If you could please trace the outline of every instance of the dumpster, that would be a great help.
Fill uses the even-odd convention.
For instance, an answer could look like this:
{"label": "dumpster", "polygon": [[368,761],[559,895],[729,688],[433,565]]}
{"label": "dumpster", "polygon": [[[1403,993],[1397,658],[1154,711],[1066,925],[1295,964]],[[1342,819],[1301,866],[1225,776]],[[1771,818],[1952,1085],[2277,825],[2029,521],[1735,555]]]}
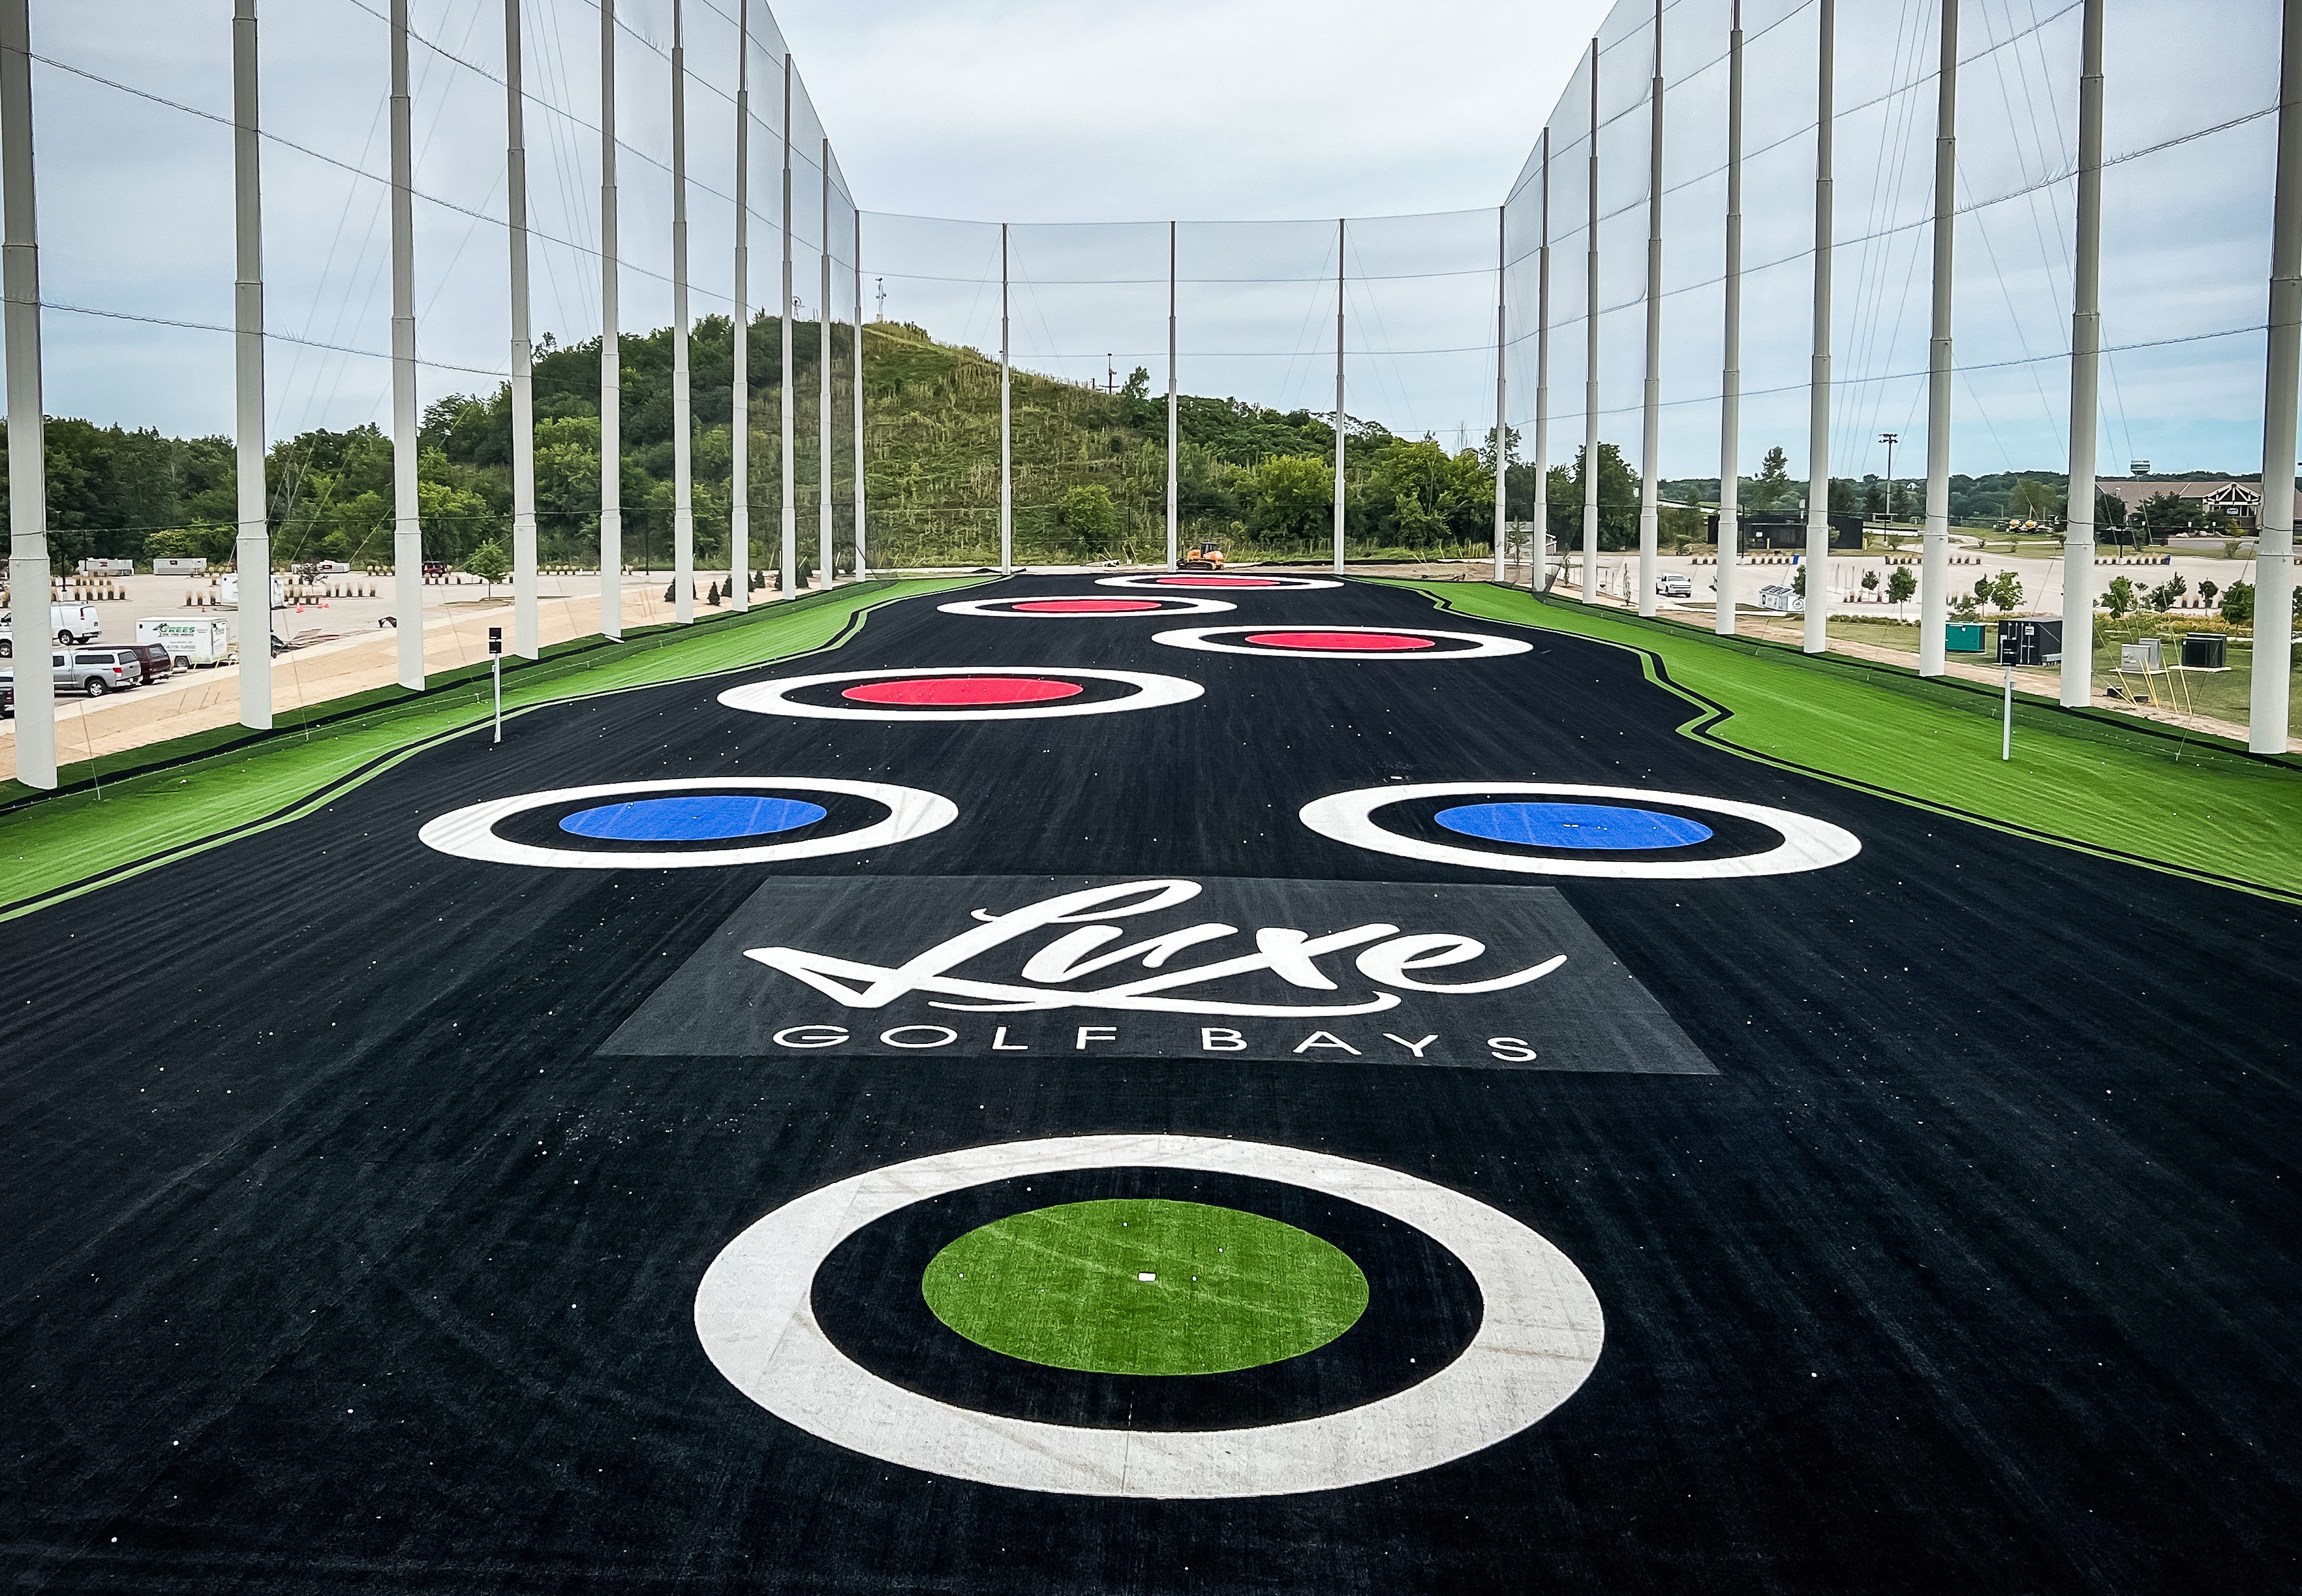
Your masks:
{"label": "dumpster", "polygon": [[1984,625],[1979,622],[1966,623],[1948,623],[1945,628],[1945,645],[1947,651],[1978,653],[1984,651]]}
{"label": "dumpster", "polygon": [[2180,661],[2183,668],[2192,669],[2218,670],[2226,668],[2227,637],[2222,634],[2194,632],[2187,634],[2182,638]]}

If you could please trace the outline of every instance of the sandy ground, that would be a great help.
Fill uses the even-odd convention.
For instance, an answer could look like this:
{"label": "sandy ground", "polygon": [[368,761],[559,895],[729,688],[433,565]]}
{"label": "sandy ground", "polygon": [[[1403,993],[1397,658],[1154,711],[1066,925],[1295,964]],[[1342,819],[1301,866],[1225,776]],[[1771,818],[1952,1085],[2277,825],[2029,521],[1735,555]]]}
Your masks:
{"label": "sandy ground", "polygon": [[[281,638],[310,640],[273,661],[275,713],[389,685],[396,679],[397,631],[378,623],[391,611],[389,578],[337,578],[338,588],[357,584],[362,594],[281,609],[273,616],[273,630]],[[239,668],[225,666],[180,672],[165,683],[92,701],[74,692],[58,694],[58,758],[64,762],[104,756],[237,721]],[[468,584],[425,587],[424,620],[427,671],[438,672],[485,660],[487,627],[511,625],[509,587]],[[185,608],[186,593],[208,589],[181,578],[147,575],[117,582],[129,597],[97,603],[106,642],[133,641],[138,618],[199,616],[236,620],[236,609]],[[597,577],[583,574],[540,578],[539,633],[545,645],[587,635],[600,629]],[[663,600],[668,578],[659,574],[626,579],[621,609],[627,627],[670,621],[672,606]],[[15,774],[14,720],[0,721],[0,778]],[[699,591],[718,578],[714,573],[699,572]]]}

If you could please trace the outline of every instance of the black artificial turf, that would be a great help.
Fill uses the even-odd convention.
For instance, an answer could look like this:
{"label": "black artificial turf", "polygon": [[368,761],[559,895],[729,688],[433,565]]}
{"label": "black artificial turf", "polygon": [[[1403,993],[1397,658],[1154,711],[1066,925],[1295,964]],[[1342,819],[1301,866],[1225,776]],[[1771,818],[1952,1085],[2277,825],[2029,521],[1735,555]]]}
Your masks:
{"label": "black artificial turf", "polygon": [[[1555,635],[1518,658],[1449,662],[1257,659],[1155,647],[1162,626],[1272,621],[1484,627],[1403,591],[1240,593],[1236,618],[954,618],[916,599],[792,674],[920,665],[1116,668],[1191,676],[1207,694],[1174,709],[1041,722],[898,725],[784,719],[723,710],[716,680],[564,704],[423,752],[311,816],[0,927],[0,1205],[1,1573],[20,1590],[442,1591],[2273,1591],[2302,1582],[2302,1104],[2295,1050],[2302,927],[2291,907],[2012,837],[1741,760],[1676,734],[1686,710],[1622,651]],[[778,1204],[882,1163],[992,1141],[1137,1130],[1239,1137],[1392,1165],[1474,1196],[1542,1232],[1587,1275],[1607,1315],[1604,1356],[1574,1398],[1516,1438],[1439,1469],[1348,1491],[1210,1503],[1045,1497],[920,1474],[833,1448],[755,1407],[705,1357],[690,1319],[698,1279],[731,1238]],[[763,1059],[601,1055],[601,1044],[766,880],[788,876],[1169,876],[1494,884],[1496,876],[1356,851],[1298,825],[1306,801],[1396,778],[1643,785],[1784,806],[1853,829],[1863,852],[1830,870],[1746,880],[1555,884],[1718,1071],[1709,1075],[1411,1068],[1333,1055],[1287,1063],[1001,1057]],[[537,870],[452,859],[416,843],[424,820],[477,800],[589,783],[734,775],[890,780],[949,796],[954,825],[869,856],[666,873]],[[1080,591],[1076,576],[970,593]]]}

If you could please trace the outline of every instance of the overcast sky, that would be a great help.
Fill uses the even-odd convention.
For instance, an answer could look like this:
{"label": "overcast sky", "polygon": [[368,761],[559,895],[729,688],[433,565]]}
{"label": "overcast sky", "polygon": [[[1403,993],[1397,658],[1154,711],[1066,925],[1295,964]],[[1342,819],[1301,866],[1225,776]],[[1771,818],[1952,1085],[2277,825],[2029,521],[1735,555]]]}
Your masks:
{"label": "overcast sky", "polygon": [[[1527,156],[1555,104],[1550,458],[1570,458],[1581,434],[1585,46],[1603,28],[1601,433],[1635,457],[1643,345],[1648,5],[1331,0],[1181,0],[1159,7],[791,0],[777,12],[804,84],[795,143],[795,294],[813,314],[823,199],[814,156],[825,133],[863,218],[865,307],[989,351],[999,342],[999,222],[1006,220],[1017,363],[1082,381],[1145,365],[1164,387],[1169,218],[1183,222],[1176,244],[1182,388],[1287,407],[1332,407],[1337,215],[1355,217],[1344,246],[1352,413],[1456,443],[1483,437],[1494,414],[1496,206],[1510,192],[1508,407],[1515,427],[1532,433],[1542,187]],[[230,0],[33,0],[50,412],[191,433],[231,427]],[[2276,10],[2256,0],[2112,0],[2109,48],[2105,461],[2250,469],[2258,462]],[[2079,7],[2049,0],[1963,0],[1955,469],[2058,466],[2065,431]],[[265,0],[263,30],[269,408],[274,434],[389,420],[384,0]],[[1879,470],[1881,429],[1899,432],[1898,475],[1921,470],[1936,0],[1841,9],[1834,465]],[[415,0],[417,272],[424,396],[492,389],[507,365],[500,0]],[[1744,0],[1752,82],[1746,197],[1745,470],[1774,442],[1803,471],[1815,29],[1812,0]],[[1716,465],[1726,0],[1669,0],[1662,474],[1707,476]],[[597,0],[525,0],[536,332],[578,341],[600,324]],[[644,332],[670,319],[669,0],[618,0],[624,327]],[[693,310],[730,307],[735,0],[686,0]],[[779,41],[755,2],[752,307],[775,302]],[[853,313],[854,222],[834,201],[832,312]]]}

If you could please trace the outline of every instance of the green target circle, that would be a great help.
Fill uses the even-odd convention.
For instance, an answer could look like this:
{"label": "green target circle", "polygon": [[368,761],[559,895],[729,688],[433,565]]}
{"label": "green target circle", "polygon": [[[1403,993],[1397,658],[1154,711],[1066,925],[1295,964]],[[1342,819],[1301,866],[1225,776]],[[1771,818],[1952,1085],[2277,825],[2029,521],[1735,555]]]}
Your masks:
{"label": "green target circle", "polygon": [[1359,1265],[1335,1246],[1293,1225],[1229,1207],[1167,1199],[1111,1199],[1063,1204],[1007,1216],[959,1237],[936,1255],[922,1275],[921,1290],[929,1308],[952,1331],[987,1348],[1032,1363],[1080,1372],[1141,1375],[1214,1374],[1260,1366],[1309,1353],[1342,1334],[1365,1314],[1370,1289]]}

